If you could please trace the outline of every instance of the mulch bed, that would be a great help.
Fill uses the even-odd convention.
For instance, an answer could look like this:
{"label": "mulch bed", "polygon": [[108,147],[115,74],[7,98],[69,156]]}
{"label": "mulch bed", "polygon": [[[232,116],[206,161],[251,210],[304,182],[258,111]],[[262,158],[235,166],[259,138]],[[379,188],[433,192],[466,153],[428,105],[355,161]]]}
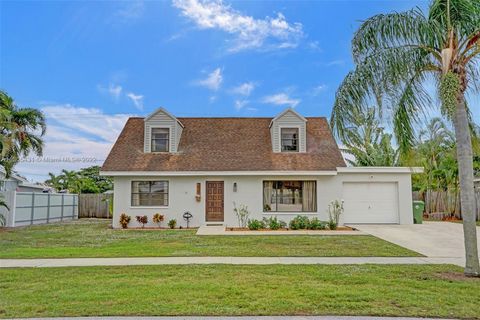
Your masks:
{"label": "mulch bed", "polygon": [[271,232],[278,231],[356,231],[350,227],[340,226],[335,230],[326,229],[322,230],[300,229],[296,230],[295,230],[287,228],[283,228],[275,230],[269,229],[268,228],[256,230],[251,230],[247,228],[233,227],[227,227],[226,230],[229,231],[273,231]]}

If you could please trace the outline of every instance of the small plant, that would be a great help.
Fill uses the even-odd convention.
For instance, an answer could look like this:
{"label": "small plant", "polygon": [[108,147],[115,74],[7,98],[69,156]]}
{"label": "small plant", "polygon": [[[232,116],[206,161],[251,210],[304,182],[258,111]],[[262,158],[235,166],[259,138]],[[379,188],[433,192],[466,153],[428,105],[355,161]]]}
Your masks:
{"label": "small plant", "polygon": [[335,200],[334,200],[329,204],[328,208],[328,212],[329,216],[328,226],[330,230],[336,230],[338,226],[339,222],[339,218],[341,214],[342,214],[344,210],[343,205],[343,201]]}
{"label": "small plant", "polygon": [[268,226],[269,229],[273,230],[277,230],[281,228],[286,226],[286,223],[277,219],[277,217],[269,217],[268,219],[266,218],[263,220],[266,226]]}
{"label": "small plant", "polygon": [[319,220],[319,219],[315,217],[310,220],[308,225],[308,229],[313,230],[325,230],[327,226],[327,222]]}
{"label": "small plant", "polygon": [[238,222],[240,228],[244,228],[247,226],[248,218],[250,214],[246,205],[241,205],[237,208],[236,204],[237,203],[233,202],[234,208],[234,212],[237,218]]}
{"label": "small plant", "polygon": [[265,223],[262,221],[255,219],[251,219],[253,220],[248,220],[248,228],[251,230],[255,230],[264,229],[265,227]]}
{"label": "small plant", "polygon": [[156,213],[154,214],[152,219],[154,223],[158,224],[159,228],[161,225],[161,224],[164,220],[164,215],[163,215],[159,213]]}
{"label": "small plant", "polygon": [[172,219],[168,221],[168,225],[170,229],[174,229],[175,228],[177,223],[176,219]]}
{"label": "small plant", "polygon": [[142,224],[142,228],[144,228],[145,224],[149,223],[148,222],[148,217],[145,215],[141,216],[136,216],[136,220],[137,222]]}
{"label": "small plant", "polygon": [[131,220],[131,217],[124,213],[123,212],[120,216],[120,217],[119,221],[123,229],[126,229]]}
{"label": "small plant", "polygon": [[309,224],[309,220],[307,216],[297,216],[291,220],[289,225],[291,230],[298,230],[307,229]]}

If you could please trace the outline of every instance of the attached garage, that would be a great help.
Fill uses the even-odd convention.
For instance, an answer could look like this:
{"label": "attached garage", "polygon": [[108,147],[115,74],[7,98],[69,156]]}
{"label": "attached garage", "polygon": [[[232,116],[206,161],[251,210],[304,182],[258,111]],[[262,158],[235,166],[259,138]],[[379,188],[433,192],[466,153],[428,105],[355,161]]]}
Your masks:
{"label": "attached garage", "polygon": [[344,203],[344,211],[340,219],[341,223],[346,224],[413,224],[411,174],[423,172],[421,168],[394,167],[347,167],[343,168],[337,168],[337,174],[339,193]]}
{"label": "attached garage", "polygon": [[357,224],[365,223],[370,224],[378,223],[393,224],[397,224],[400,222],[398,208],[398,184],[395,182],[343,182],[343,189],[344,211],[344,223]]}

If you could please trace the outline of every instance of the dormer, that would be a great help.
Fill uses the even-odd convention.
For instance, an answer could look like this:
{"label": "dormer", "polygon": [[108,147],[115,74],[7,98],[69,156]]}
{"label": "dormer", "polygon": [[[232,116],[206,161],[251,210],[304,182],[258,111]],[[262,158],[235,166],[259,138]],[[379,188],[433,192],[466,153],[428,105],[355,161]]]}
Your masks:
{"label": "dormer", "polygon": [[144,153],[173,153],[177,152],[180,139],[183,129],[182,123],[175,117],[163,108],[159,108],[144,119]]}
{"label": "dormer", "polygon": [[273,152],[291,153],[306,152],[306,125],[307,119],[305,118],[294,110],[290,108],[285,110],[271,120],[270,129]]}

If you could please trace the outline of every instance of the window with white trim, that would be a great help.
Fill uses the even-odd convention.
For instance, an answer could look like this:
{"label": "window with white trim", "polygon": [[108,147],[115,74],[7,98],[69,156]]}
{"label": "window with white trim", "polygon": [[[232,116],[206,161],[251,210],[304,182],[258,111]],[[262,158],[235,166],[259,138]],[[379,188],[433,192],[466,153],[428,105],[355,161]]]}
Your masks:
{"label": "window with white trim", "polygon": [[131,206],[168,206],[168,188],[169,186],[168,181],[132,181],[131,188]]}
{"label": "window with white trim", "polygon": [[299,150],[299,129],[297,128],[281,128],[281,151],[284,152],[298,152]]}
{"label": "window with white trim", "polygon": [[317,208],[317,204],[316,181],[263,181],[263,212],[316,212]]}
{"label": "window with white trim", "polygon": [[151,131],[151,152],[169,152],[169,128],[152,128]]}

